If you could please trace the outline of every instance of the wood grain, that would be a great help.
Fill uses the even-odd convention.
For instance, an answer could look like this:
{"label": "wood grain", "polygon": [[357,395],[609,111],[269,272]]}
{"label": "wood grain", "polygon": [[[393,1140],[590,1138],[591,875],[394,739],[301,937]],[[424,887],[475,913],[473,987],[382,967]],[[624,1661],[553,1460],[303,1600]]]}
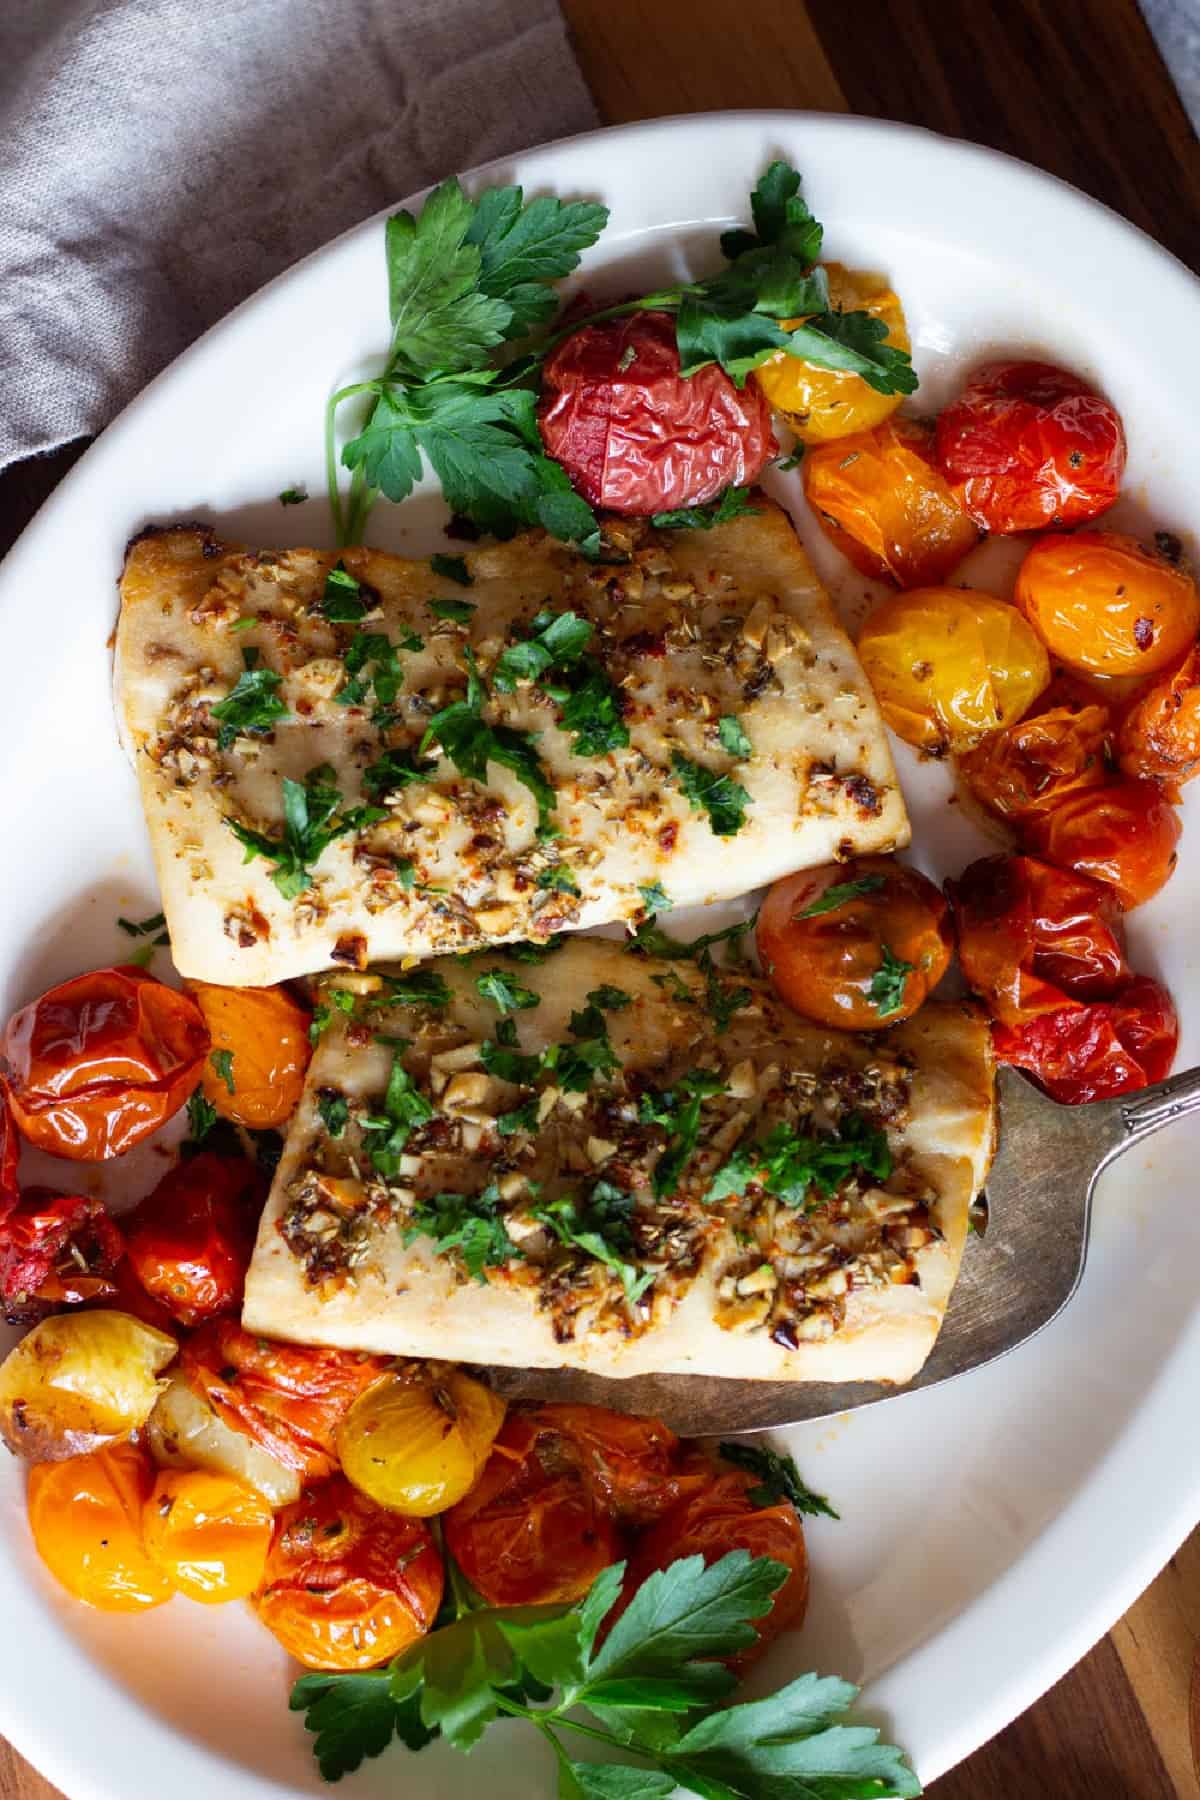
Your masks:
{"label": "wood grain", "polygon": [[[1135,221],[1200,270],[1200,156],[1193,133],[1134,0],[806,0],[562,0],[578,56],[606,123],[684,112],[763,107],[855,112],[904,120],[1010,152],[1069,180]],[[931,1790],[936,1800],[1200,1800],[1192,1740],[1200,1737],[1200,1683],[1192,1681],[1200,1635],[1200,1537],[1197,1532],[1108,1637],[1031,1710]],[[5,549],[85,446],[81,442],[0,475],[0,552]],[[54,1800],[55,1792],[0,1740],[0,1800]],[[1019,222],[1005,220],[997,231],[1019,230]]]}

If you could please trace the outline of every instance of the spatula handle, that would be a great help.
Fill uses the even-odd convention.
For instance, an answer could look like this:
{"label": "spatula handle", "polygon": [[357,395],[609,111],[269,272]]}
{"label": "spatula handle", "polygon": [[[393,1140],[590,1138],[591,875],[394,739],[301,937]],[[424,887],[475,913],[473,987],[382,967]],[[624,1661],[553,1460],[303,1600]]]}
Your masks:
{"label": "spatula handle", "polygon": [[1193,1068],[1171,1076],[1165,1080],[1119,1102],[1126,1133],[1124,1148],[1130,1143],[1152,1133],[1186,1115],[1200,1110],[1200,1068]]}

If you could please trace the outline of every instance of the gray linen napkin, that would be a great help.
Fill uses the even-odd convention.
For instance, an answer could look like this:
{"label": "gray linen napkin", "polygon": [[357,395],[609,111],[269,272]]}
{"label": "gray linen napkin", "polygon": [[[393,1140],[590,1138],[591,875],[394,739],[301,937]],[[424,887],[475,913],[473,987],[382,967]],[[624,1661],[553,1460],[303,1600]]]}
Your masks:
{"label": "gray linen napkin", "polygon": [[274,274],[370,213],[451,172],[595,124],[594,110],[569,47],[556,0],[0,0],[0,465],[96,431],[183,346]]}

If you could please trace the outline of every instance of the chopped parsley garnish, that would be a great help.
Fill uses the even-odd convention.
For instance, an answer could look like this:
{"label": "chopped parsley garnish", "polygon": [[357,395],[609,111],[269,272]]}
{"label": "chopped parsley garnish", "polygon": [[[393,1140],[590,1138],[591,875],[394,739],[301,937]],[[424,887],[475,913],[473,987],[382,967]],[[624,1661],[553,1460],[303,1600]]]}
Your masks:
{"label": "chopped parsley garnish", "polygon": [[197,1087],[189,1098],[186,1107],[190,1137],[198,1144],[202,1142],[217,1124],[218,1116],[216,1109],[205,1097],[201,1088]]}
{"label": "chopped parsley garnish", "polygon": [[531,1085],[536,1079],[542,1066],[542,1058],[524,1053],[519,1049],[515,1021],[507,1016],[502,1018],[495,1031],[494,1039],[486,1041],[481,1045],[480,1060],[485,1070],[499,1079],[518,1085]]}
{"label": "chopped parsley garnish", "polygon": [[527,964],[542,964],[552,955],[563,948],[567,940],[567,933],[554,933],[540,941],[533,940],[523,941],[505,945],[504,954],[508,957]]}
{"label": "chopped parsley garnish", "polygon": [[859,1171],[878,1181],[885,1181],[892,1173],[892,1157],[885,1132],[869,1124],[860,1114],[850,1113],[834,1133],[809,1134],[786,1125],[777,1126],[761,1143],[741,1144],[714,1177],[705,1199],[711,1201],[743,1195],[752,1182],[792,1206],[802,1206],[814,1186],[825,1198],[835,1193],[848,1176]]}
{"label": "chopped parsley garnish", "polygon": [[640,885],[639,890],[645,911],[652,916],[660,912],[670,910],[672,903],[668,894],[659,882],[654,882]]}
{"label": "chopped parsley garnish", "polygon": [[281,491],[278,496],[279,503],[285,506],[293,506],[305,502],[308,498],[307,488],[302,484],[296,484]]}
{"label": "chopped parsley garnish", "polygon": [[429,761],[419,762],[414,747],[410,746],[404,749],[386,749],[377,760],[366,767],[363,773],[363,788],[373,802],[381,802],[390,795],[414,783],[428,781],[435,772],[435,764]]}
{"label": "chopped parsley garnish", "polygon": [[533,1096],[519,1107],[498,1116],[496,1122],[497,1130],[500,1136],[510,1136],[522,1131],[534,1132],[538,1127],[539,1101],[537,1096]]}
{"label": "chopped parsley garnish", "polygon": [[744,985],[726,982],[709,951],[705,948],[699,954],[697,961],[705,976],[705,996],[706,1008],[716,1027],[718,1035],[724,1035],[734,1014],[749,1005],[753,997],[751,989]]}
{"label": "chopped parsley garnish", "polygon": [[734,836],[745,823],[745,811],[750,799],[748,792],[728,774],[712,771],[676,752],[672,755],[672,769],[676,779],[694,811],[707,814],[711,829],[717,837]]}
{"label": "chopped parsley garnish", "polygon": [[903,1006],[908,975],[914,971],[915,965],[894,956],[889,947],[884,943],[881,947],[881,962],[868,987],[867,997],[876,1008],[881,1018],[894,1014]]}
{"label": "chopped parsley garnish", "polygon": [[468,624],[476,612],[476,604],[464,600],[448,599],[434,599],[429,602],[431,612],[438,618],[461,624]]}
{"label": "chopped parsley garnish", "polygon": [[783,1502],[789,1502],[798,1513],[809,1516],[824,1516],[837,1520],[840,1516],[824,1497],[809,1489],[800,1476],[793,1458],[760,1445],[727,1440],[718,1445],[723,1461],[757,1476],[759,1485],[747,1491],[747,1497],[755,1507],[768,1507]]}
{"label": "chopped parsley garnish", "polygon": [[361,597],[361,584],[339,561],[327,574],[322,597],[314,609],[330,623],[358,623],[365,617],[368,607]]}
{"label": "chopped parsley garnish", "polygon": [[351,990],[334,987],[328,987],[321,990],[321,999],[315,1008],[309,1030],[310,1042],[315,1045],[332,1019],[335,1010],[351,1016],[355,1010],[356,996]]}
{"label": "chopped parsley garnish", "polygon": [[387,816],[386,810],[375,806],[359,806],[340,811],[342,801],[332,766],[323,763],[310,771],[303,784],[285,777],[282,782],[284,823],[281,837],[260,833],[226,816],[225,823],[244,846],[246,863],[260,856],[272,861],[271,878],[284,898],[295,899],[313,882],[313,868],[329,845],[343,835],[360,831],[365,826]]}
{"label": "chopped parsley garnish", "polygon": [[731,755],[743,759],[748,758],[752,753],[752,744],[739,719],[734,715],[722,715],[718,723],[718,737],[722,747]]}
{"label": "chopped parsley garnish", "polygon": [[621,695],[601,663],[593,657],[583,656],[570,671],[543,681],[544,689],[560,707],[559,721],[562,729],[573,735],[572,753],[579,756],[598,757],[629,745],[630,737],[623,721]]}
{"label": "chopped parsley garnish", "polygon": [[228,1049],[218,1049],[210,1053],[209,1061],[218,1079],[222,1081],[230,1095],[235,1094],[236,1090],[233,1072],[234,1053]]}
{"label": "chopped parsley garnish", "polygon": [[654,527],[661,529],[676,529],[680,528],[708,530],[742,516],[759,514],[761,510],[749,504],[749,489],[732,487],[724,492],[715,503],[653,514],[650,521]]}
{"label": "chopped parsley garnish", "polygon": [[565,863],[559,863],[540,871],[536,879],[537,889],[564,893],[578,897],[581,891],[571,869]]}
{"label": "chopped parsley garnish", "polygon": [[568,1092],[585,1092],[596,1075],[609,1075],[618,1071],[621,1065],[612,1047],[602,1012],[596,1005],[590,1004],[583,1009],[572,1013],[569,1022],[572,1042],[551,1046],[544,1054],[542,1062],[560,1088]]}
{"label": "chopped parsley garnish", "polygon": [[809,905],[793,915],[794,920],[798,921],[822,915],[834,910],[851,900],[883,889],[886,885],[886,878],[880,873],[870,873],[847,882],[834,884],[826,888],[820,896]]}
{"label": "chopped parsley garnish", "polygon": [[260,736],[272,732],[278,722],[289,717],[287,706],[277,697],[282,678],[270,668],[257,666],[256,652],[249,651],[244,654],[247,665],[226,698],[210,707],[211,716],[218,721],[217,745],[220,751],[228,750],[241,734]]}
{"label": "chopped parsley garnish", "polygon": [[694,1006],[697,1002],[697,996],[673,968],[668,969],[651,977],[652,982],[677,1002]]}
{"label": "chopped parsley garnish", "polygon": [[463,774],[486,785],[489,762],[507,767],[532,794],[538,809],[539,826],[550,826],[557,795],[547,776],[531,734],[503,726],[491,727],[482,718],[484,692],[472,653],[467,650],[468,684],[464,696],[440,710],[430,721],[420,745],[422,754],[435,742]]}
{"label": "chopped parsley garnish", "polygon": [[698,1143],[703,1100],[725,1093],[726,1085],[723,1077],[710,1071],[698,1070],[684,1076],[674,1089],[656,1093],[649,1091],[642,1094],[639,1110],[640,1123],[662,1125],[669,1133],[668,1144],[656,1162],[652,1179],[656,1197],[664,1198],[674,1193]]}
{"label": "chopped parsley garnish", "polygon": [[632,997],[628,992],[612,984],[605,983],[587,993],[586,999],[589,1005],[605,1011],[620,1011],[632,1005]]}
{"label": "chopped parsley garnish", "polygon": [[805,451],[805,444],[801,441],[797,441],[791,452],[777,460],[776,467],[783,472],[789,472],[801,466],[803,462]]}
{"label": "chopped parsley garnish", "polygon": [[473,585],[473,577],[469,570],[464,556],[436,553],[430,556],[430,566],[433,573],[465,587]]}
{"label": "chopped parsley garnish", "polygon": [[369,688],[373,687],[376,707],[372,722],[386,725],[403,680],[395,647],[384,633],[356,631],[343,657],[343,661],[348,680],[335,696],[336,703],[344,706],[365,704]]}
{"label": "chopped parsley garnish", "polygon": [[705,952],[716,946],[728,944],[733,950],[753,928],[757,918],[758,914],[715,932],[703,934],[691,941],[681,939],[666,931],[652,919],[643,922],[627,940],[626,949],[676,961],[699,961]]}
{"label": "chopped parsley garnish", "polygon": [[349,1104],[345,1095],[336,1089],[329,1087],[321,1087],[317,1093],[317,1110],[326,1130],[331,1137],[336,1138],[342,1136],[349,1119]]}
{"label": "chopped parsley garnish", "polygon": [[429,968],[415,968],[401,975],[382,975],[383,990],[372,1003],[380,1005],[423,1005],[441,1009],[448,1007],[452,998],[451,990],[441,974]]}
{"label": "chopped parsley garnish", "polygon": [[468,1197],[457,1193],[442,1192],[415,1206],[407,1216],[403,1236],[406,1244],[419,1236],[431,1237],[435,1254],[456,1253],[469,1275],[481,1284],[486,1283],[488,1269],[501,1266],[521,1256],[520,1250],[508,1237],[501,1211],[501,1198],[498,1187],[492,1182],[478,1196]]}
{"label": "chopped parsley garnish", "polygon": [[506,647],[498,659],[493,672],[493,684],[502,692],[513,692],[520,681],[534,681],[553,668],[563,668],[579,660],[592,636],[594,628],[590,622],[571,611],[557,614],[542,610],[531,622],[529,636]]}
{"label": "chopped parsley garnish", "polygon": [[[365,1116],[361,1122],[367,1156],[376,1172],[385,1180],[394,1179],[399,1173],[401,1155],[413,1130],[429,1121],[434,1115],[434,1108],[416,1086],[402,1064],[400,1049],[396,1049],[380,1113]],[[396,1040],[403,1047],[403,1040]]]}
{"label": "chopped parsley garnish", "polygon": [[602,1179],[596,1183],[584,1201],[569,1195],[531,1209],[532,1215],[566,1247],[582,1251],[609,1269],[620,1281],[628,1303],[633,1305],[654,1281],[656,1272],[652,1270],[639,1270],[620,1253],[635,1249],[631,1224],[636,1204],[634,1196]]}
{"label": "chopped parsley garnish", "polygon": [[539,995],[502,970],[492,969],[478,976],[475,983],[476,989],[481,998],[495,1005],[502,1015],[521,1010],[536,1008],[542,1002]]}
{"label": "chopped parsley garnish", "polygon": [[157,934],[163,934],[154,938],[157,943],[166,944],[170,940],[163,931],[165,924],[165,914],[159,912],[141,921],[132,921],[120,915],[116,921],[119,928],[129,937],[140,937]]}

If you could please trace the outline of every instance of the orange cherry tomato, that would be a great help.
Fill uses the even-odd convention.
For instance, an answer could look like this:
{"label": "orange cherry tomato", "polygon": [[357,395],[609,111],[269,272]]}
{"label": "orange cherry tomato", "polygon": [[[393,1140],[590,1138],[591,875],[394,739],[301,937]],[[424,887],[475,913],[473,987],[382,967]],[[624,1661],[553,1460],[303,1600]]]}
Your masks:
{"label": "orange cherry tomato", "polygon": [[859,571],[870,578],[890,581],[900,589],[941,584],[974,546],[981,535],[933,461],[933,429],[919,422],[895,417],[874,429],[809,449],[802,464],[805,494],[824,533]]}
{"label": "orange cherry tomato", "polygon": [[[872,429],[892,414],[901,403],[901,394],[880,394],[858,375],[826,368],[781,351],[758,368],[750,379],[758,384],[771,406],[785,413],[799,438],[809,444]],[[886,342],[898,349],[910,350],[910,341],[901,302],[884,277],[868,272],[851,270],[838,263],[826,264],[831,311],[864,311],[887,326]],[[783,321],[785,329],[793,329],[804,321],[797,319]]]}
{"label": "orange cherry tomato", "polygon": [[757,943],[764,970],[782,998],[804,1016],[841,1029],[877,1029],[915,1013],[948,967],[951,943],[946,902],[936,886],[919,873],[884,856],[867,856],[842,864],[829,864],[784,878],[771,886],[757,920]]}
{"label": "orange cherry tomato", "polygon": [[234,1319],[219,1318],[206,1322],[183,1345],[179,1367],[190,1386],[208,1401],[226,1424],[253,1439],[290,1469],[298,1471],[308,1480],[320,1479],[338,1467],[335,1431],[357,1397],[389,1367],[385,1359],[341,1350],[314,1348],[266,1340],[244,1331]]}
{"label": "orange cherry tomato", "polygon": [[226,1475],[200,1470],[160,1471],[143,1512],[143,1537],[148,1555],[180,1592],[195,1600],[209,1604],[250,1597],[262,1585],[275,1519],[269,1502],[254,1489]]}
{"label": "orange cherry tomato", "polygon": [[972,793],[988,810],[1017,823],[1073,792],[1106,784],[1110,778],[1107,752],[1112,731],[1109,707],[1073,691],[1062,678],[1053,682],[1023,719],[994,733],[959,757],[958,768]]}
{"label": "orange cherry tomato", "polygon": [[9,1323],[32,1323],[59,1307],[112,1300],[116,1290],[113,1275],[123,1255],[122,1235],[98,1199],[88,1196],[55,1194],[51,1189],[36,1187],[25,1190],[18,1204],[0,1224],[0,1300],[4,1316]]}
{"label": "orange cherry tomato", "polygon": [[1131,706],[1122,719],[1117,744],[1120,766],[1128,776],[1154,779],[1174,786],[1190,780],[1200,771],[1200,649],[1192,649],[1177,668],[1156,682]]}
{"label": "orange cherry tomato", "polygon": [[524,1413],[539,1434],[538,1455],[543,1464],[575,1462],[589,1484],[597,1502],[612,1519],[621,1525],[642,1526],[651,1522],[674,1504],[680,1494],[676,1467],[680,1440],[656,1417],[624,1414],[581,1403],[546,1403]]}
{"label": "orange cherry tomato", "polygon": [[1017,608],[974,590],[934,587],[911,590],[883,601],[868,618],[858,638],[859,655],[888,724],[902,739],[937,754],[968,748],[990,732],[1020,720],[1050,681],[1050,664],[1044,647]]}
{"label": "orange cherry tomato", "polygon": [[121,1155],[157,1129],[182,1106],[195,1085],[209,1046],[209,1034],[194,1002],[133,966],[97,970],[57,986],[11,1016],[0,1043],[0,1084],[5,1085],[17,1126],[27,1141],[52,1154],[76,1160],[101,1160]]}
{"label": "orange cherry tomato", "polygon": [[1015,1025],[997,1025],[992,1036],[998,1061],[1025,1069],[1046,1092],[1061,1103],[1076,1104],[1117,1097],[1163,1079],[1170,1071],[1178,1045],[1178,1020],[1170,995],[1157,981],[1138,976],[1110,1000],[1041,1014]]}
{"label": "orange cherry tomato", "polygon": [[37,1463],[29,1470],[28,1517],[36,1548],[50,1572],[76,1598],[104,1611],[142,1612],[165,1602],[174,1591],[170,1578],[149,1557],[142,1534],[143,1509],[154,1485],[155,1473],[148,1453],[130,1441],[120,1441],[70,1460]]}
{"label": "orange cherry tomato", "polygon": [[1111,884],[1124,910],[1143,904],[1162,888],[1175,867],[1181,827],[1177,812],[1154,783],[1121,778],[1102,787],[1075,792],[1026,820],[1023,830],[1031,848],[1045,860]]}
{"label": "orange cherry tomato", "polygon": [[730,1667],[739,1672],[750,1666],[783,1631],[800,1626],[807,1609],[809,1582],[808,1561],[802,1522],[790,1502],[758,1508],[748,1496],[758,1478],[747,1471],[722,1469],[697,1456],[685,1465],[684,1478],[697,1477],[678,1504],[640,1538],[631,1556],[619,1608],[623,1611],[639,1587],[652,1574],[676,1560],[699,1553],[708,1567],[737,1548],[782,1563],[790,1572],[775,1594],[770,1612],[756,1622],[757,1642],[728,1659]]}
{"label": "orange cherry tomato", "polygon": [[0,1225],[18,1203],[19,1191],[17,1174],[20,1149],[19,1137],[6,1091],[0,1082]]}
{"label": "orange cherry tomato", "polygon": [[1070,372],[1029,360],[990,363],[976,372],[956,402],[944,410],[937,422],[937,458],[948,481],[958,485],[967,511],[985,531],[1011,533],[1085,522],[1110,506],[1117,499],[1126,459],[1126,445],[1120,417],[1113,405]]}
{"label": "orange cherry tomato", "polygon": [[[211,1037],[212,1052],[203,1067],[201,1085],[204,1096],[221,1116],[251,1129],[275,1128],[288,1121],[300,1098],[311,1049],[308,1033],[312,1016],[282,987],[242,989],[197,982],[186,984],[185,990],[198,1006]],[[228,1068],[229,1081],[218,1069]]]}
{"label": "orange cherry tomato", "polygon": [[959,960],[966,980],[998,1019],[1014,1025],[1039,1014],[1110,997],[1133,978],[1126,957],[1118,903],[1111,887],[1067,870],[1054,868],[1031,857],[996,855],[975,862],[947,887],[955,923]]}
{"label": "orange cherry tomato", "polygon": [[278,1515],[262,1587],[253,1604],[259,1617],[289,1653],[309,1668],[345,1671],[363,1670],[390,1660],[430,1630],[442,1599],[444,1567],[427,1521],[385,1510],[365,1497],[340,1475],[308,1488]]}
{"label": "orange cherry tomato", "polygon": [[1115,532],[1083,531],[1072,534],[1049,534],[1039,539],[1028,552],[1018,572],[1014,600],[1051,653],[1072,669],[1105,676],[1147,676],[1176,664],[1194,644],[1200,624],[1200,596],[1190,576],[1163,557],[1145,550],[1135,539]]}
{"label": "orange cherry tomato", "polygon": [[127,1240],[128,1259],[147,1292],[164,1305],[181,1324],[189,1327],[239,1306],[252,1248],[257,1206],[262,1200],[262,1186],[254,1168],[243,1160],[203,1151],[171,1170],[131,1216]]}
{"label": "orange cherry tomato", "polygon": [[619,1531],[583,1467],[577,1445],[557,1431],[545,1429],[537,1414],[510,1411],[474,1491],[444,1515],[445,1544],[470,1583],[493,1606],[571,1602],[586,1592],[602,1569],[621,1557]]}

